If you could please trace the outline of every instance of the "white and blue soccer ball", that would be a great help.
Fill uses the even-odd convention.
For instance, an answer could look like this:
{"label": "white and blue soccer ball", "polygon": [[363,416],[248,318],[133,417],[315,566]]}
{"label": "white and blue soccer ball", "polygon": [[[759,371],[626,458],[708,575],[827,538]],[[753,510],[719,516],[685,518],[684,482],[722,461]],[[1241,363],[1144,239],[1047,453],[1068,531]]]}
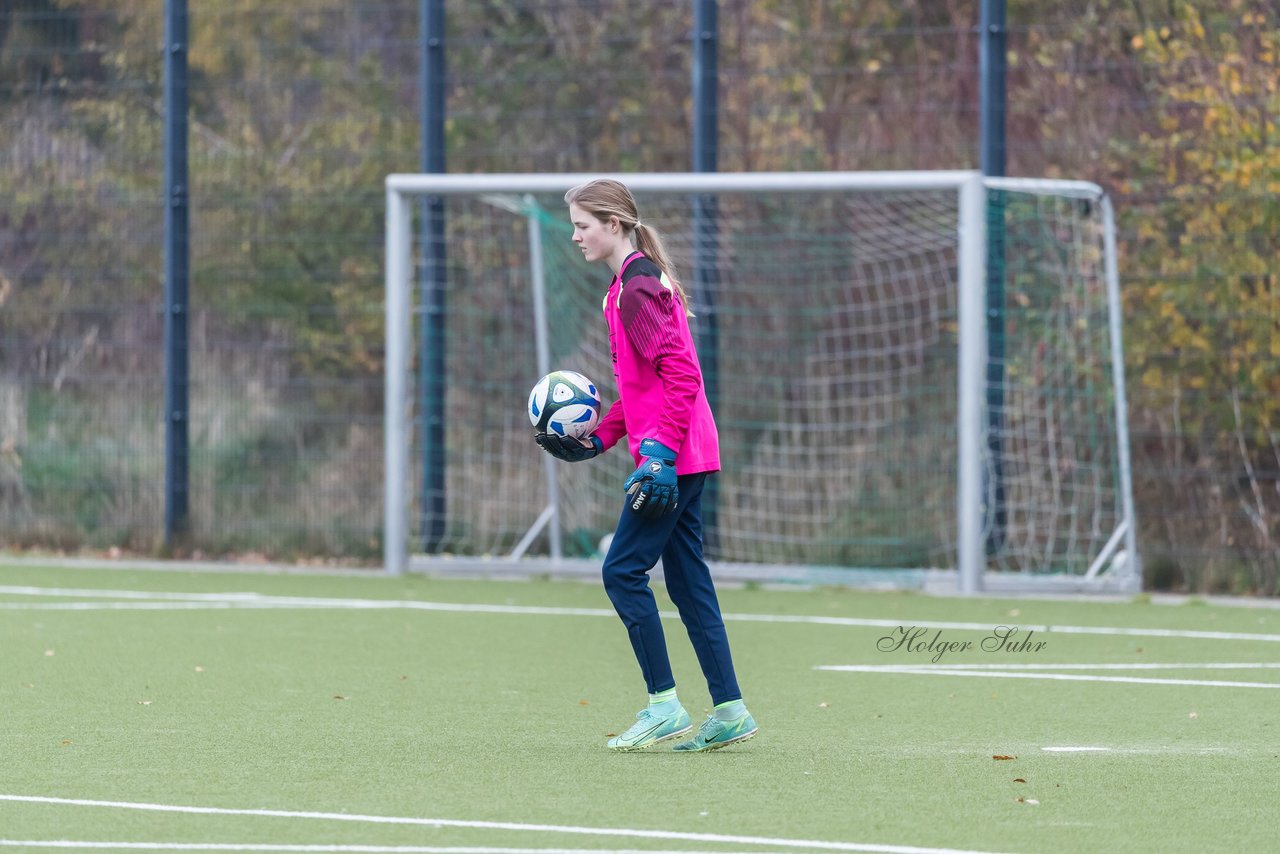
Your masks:
{"label": "white and blue soccer ball", "polygon": [[528,415],[536,431],[577,438],[584,438],[592,433],[599,423],[601,412],[601,397],[595,384],[582,374],[574,371],[562,370],[552,372],[541,378],[532,389],[528,403]]}

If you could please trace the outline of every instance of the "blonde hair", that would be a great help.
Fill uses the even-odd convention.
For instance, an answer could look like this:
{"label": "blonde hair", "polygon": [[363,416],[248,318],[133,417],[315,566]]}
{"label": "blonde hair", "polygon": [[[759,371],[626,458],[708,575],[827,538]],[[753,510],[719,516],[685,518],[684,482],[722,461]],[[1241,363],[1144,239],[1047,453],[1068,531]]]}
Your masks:
{"label": "blonde hair", "polygon": [[687,316],[693,317],[689,296],[676,274],[675,269],[656,229],[641,222],[636,201],[629,189],[621,182],[610,179],[595,179],[570,189],[564,196],[565,204],[576,205],[602,222],[607,222],[610,217],[616,217],[625,233],[633,235],[636,248],[656,264],[676,288],[683,302]]}

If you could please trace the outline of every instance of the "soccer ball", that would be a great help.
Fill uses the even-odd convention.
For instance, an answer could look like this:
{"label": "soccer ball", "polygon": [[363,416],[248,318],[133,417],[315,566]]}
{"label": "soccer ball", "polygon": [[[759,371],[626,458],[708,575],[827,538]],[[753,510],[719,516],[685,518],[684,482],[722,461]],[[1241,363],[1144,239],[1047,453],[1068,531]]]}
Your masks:
{"label": "soccer ball", "polygon": [[585,376],[577,372],[565,370],[551,372],[537,381],[530,394],[528,404],[528,415],[536,431],[583,439],[592,433],[600,420],[601,398],[595,385]]}

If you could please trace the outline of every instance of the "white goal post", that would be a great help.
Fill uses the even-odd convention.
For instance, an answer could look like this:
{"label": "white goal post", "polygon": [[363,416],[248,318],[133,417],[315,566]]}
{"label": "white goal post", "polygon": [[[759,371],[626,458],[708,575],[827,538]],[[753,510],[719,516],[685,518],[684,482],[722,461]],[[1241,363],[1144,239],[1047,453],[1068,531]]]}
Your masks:
{"label": "white goal post", "polygon": [[[699,353],[717,364],[725,455],[724,538],[744,546],[709,553],[713,567],[764,567],[753,577],[803,578],[805,567],[864,580],[869,567],[890,566],[968,593],[1057,583],[1067,589],[1137,590],[1141,583],[1130,472],[1118,274],[1112,207],[1101,187],[1077,181],[984,178],[973,170],[924,172],[640,173],[614,175],[636,194],[645,219],[660,229],[687,285],[712,258],[715,302],[703,301],[693,280],[696,325],[720,329],[721,354]],[[386,179],[386,287],[384,564],[392,575],[409,569],[418,477],[412,449],[425,440],[414,410],[425,405],[413,387],[414,351],[430,333],[413,334],[424,237],[414,233],[417,205],[431,198],[441,212],[434,267],[446,300],[438,321],[450,326],[447,363],[469,346],[475,375],[439,371],[451,416],[478,418],[475,439],[444,438],[449,514],[440,551],[467,565],[511,563],[545,540],[552,568],[561,561],[566,502],[609,494],[581,479],[589,466],[551,466],[532,442],[522,408],[529,385],[548,368],[589,366],[588,375],[611,390],[604,346],[583,336],[549,354],[548,305],[576,331],[605,327],[597,312],[608,271],[543,256],[568,234],[543,234],[566,220],[562,193],[597,174],[389,175]],[[741,339],[789,349],[777,386],[802,409],[763,412],[762,364],[733,356]],[[694,236],[687,208],[696,199],[714,199],[712,237]],[[603,518],[576,531],[587,556],[621,503],[618,495]],[[1000,254],[993,262],[988,232],[998,229]],[[569,295],[571,281],[583,281],[581,297]],[[494,386],[496,393],[475,393],[466,386]],[[1000,293],[990,304],[993,269]],[[517,511],[501,490],[519,494]],[[515,291],[525,309],[508,305]]]}

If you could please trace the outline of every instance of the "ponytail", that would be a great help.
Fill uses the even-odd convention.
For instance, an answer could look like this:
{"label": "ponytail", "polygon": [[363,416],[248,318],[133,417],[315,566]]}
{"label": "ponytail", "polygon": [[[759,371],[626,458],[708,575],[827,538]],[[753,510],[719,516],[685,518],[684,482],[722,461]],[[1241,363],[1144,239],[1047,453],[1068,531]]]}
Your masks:
{"label": "ponytail", "polygon": [[676,276],[675,269],[665,249],[657,230],[637,220],[634,227],[635,241],[638,249],[658,266],[675,287],[684,305],[686,316],[690,317],[694,316],[689,296],[682,284]]}
{"label": "ponytail", "polygon": [[686,315],[690,317],[694,316],[688,294],[676,275],[675,269],[656,229],[641,223],[635,199],[628,188],[620,182],[612,179],[595,179],[570,189],[564,196],[565,204],[575,204],[604,222],[615,216],[622,227],[633,234],[637,249],[655,263],[676,289],[684,304]]}

